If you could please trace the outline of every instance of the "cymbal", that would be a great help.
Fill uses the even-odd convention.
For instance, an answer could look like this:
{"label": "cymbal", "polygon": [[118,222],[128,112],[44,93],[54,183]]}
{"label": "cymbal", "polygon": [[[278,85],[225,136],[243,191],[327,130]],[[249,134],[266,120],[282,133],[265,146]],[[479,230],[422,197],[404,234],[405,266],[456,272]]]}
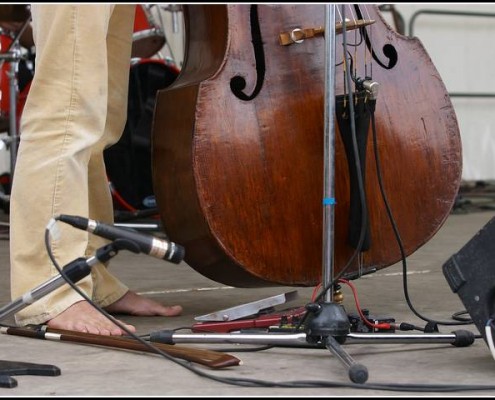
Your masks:
{"label": "cymbal", "polygon": [[19,22],[23,22],[27,20],[30,16],[30,12],[28,4],[2,4],[0,7],[0,21]]}

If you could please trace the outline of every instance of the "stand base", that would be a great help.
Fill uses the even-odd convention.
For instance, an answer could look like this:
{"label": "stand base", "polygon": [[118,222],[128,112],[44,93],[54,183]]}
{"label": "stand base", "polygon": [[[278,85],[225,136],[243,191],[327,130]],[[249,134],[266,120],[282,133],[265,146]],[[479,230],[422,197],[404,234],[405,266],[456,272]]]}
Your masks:
{"label": "stand base", "polygon": [[61,370],[55,366],[47,364],[39,364],[23,362],[10,361],[0,360],[0,387],[12,388],[17,386],[17,381],[10,376],[13,375],[27,375],[50,376],[57,376],[61,375]]}
{"label": "stand base", "polygon": [[336,303],[331,302],[319,303],[311,303],[305,306],[310,313],[306,325],[307,341],[316,343],[320,342],[325,343],[326,348],[342,361],[347,367],[350,380],[356,383],[365,383],[368,378],[368,369],[363,365],[355,362],[351,356],[342,348],[341,343],[344,343],[346,336],[350,330],[350,324],[349,319],[343,307]]}
{"label": "stand base", "polygon": [[[234,316],[228,314],[230,309],[207,315],[196,319],[220,321],[219,317],[224,315],[228,317],[226,322],[216,322],[204,323],[193,326],[193,334],[180,334],[170,331],[161,331],[150,334],[150,341],[170,344],[181,343],[219,343],[262,344],[276,346],[288,346],[326,348],[347,367],[350,380],[355,383],[365,383],[369,377],[367,367],[357,362],[341,347],[345,343],[408,343],[412,344],[435,343],[448,343],[458,347],[467,347],[474,343],[475,337],[472,332],[463,330],[447,334],[407,334],[377,333],[351,333],[351,319],[342,305],[332,302],[310,303],[303,307],[309,318],[301,321],[305,328],[294,334],[294,329],[286,328],[276,328],[270,332],[270,326],[277,324],[282,324],[282,320],[294,322],[296,314],[298,319],[302,315],[301,308],[294,314],[279,315],[271,318],[265,316],[254,319],[241,319],[235,320]],[[211,333],[215,331],[228,332],[235,327],[243,333]],[[266,333],[260,333],[261,326],[269,328]],[[250,308],[250,314],[255,311]],[[248,331],[253,328],[257,330]]]}

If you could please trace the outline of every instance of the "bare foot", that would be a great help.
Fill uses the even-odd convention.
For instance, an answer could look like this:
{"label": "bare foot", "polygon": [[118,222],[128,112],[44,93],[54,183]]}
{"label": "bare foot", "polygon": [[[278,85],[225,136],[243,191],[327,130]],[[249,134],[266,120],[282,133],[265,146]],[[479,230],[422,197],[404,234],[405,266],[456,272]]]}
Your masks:
{"label": "bare foot", "polygon": [[[81,301],[76,303],[52,319],[47,322],[48,327],[56,329],[60,329],[111,336],[120,336],[128,333],[120,328],[98,311],[86,301]],[[132,332],[136,332],[136,328],[134,326],[126,324],[119,320],[126,328]]]}
{"label": "bare foot", "polygon": [[104,308],[106,311],[113,314],[121,314],[137,316],[164,316],[168,317],[180,315],[182,312],[182,307],[179,305],[169,306],[165,306],[153,300],[144,297],[132,291],[128,291],[125,295],[115,302]]}

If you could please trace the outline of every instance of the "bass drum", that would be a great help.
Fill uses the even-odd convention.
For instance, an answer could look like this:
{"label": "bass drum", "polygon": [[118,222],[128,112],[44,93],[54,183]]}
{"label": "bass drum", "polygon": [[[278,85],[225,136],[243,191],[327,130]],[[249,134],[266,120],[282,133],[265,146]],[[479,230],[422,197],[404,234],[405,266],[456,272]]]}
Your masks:
{"label": "bass drum", "polygon": [[130,68],[128,103],[128,117],[122,137],[116,144],[105,150],[104,155],[108,177],[116,210],[133,211],[156,207],[152,183],[151,150],[151,131],[157,91],[166,87],[174,81],[179,73],[178,68],[159,59],[133,59]]}

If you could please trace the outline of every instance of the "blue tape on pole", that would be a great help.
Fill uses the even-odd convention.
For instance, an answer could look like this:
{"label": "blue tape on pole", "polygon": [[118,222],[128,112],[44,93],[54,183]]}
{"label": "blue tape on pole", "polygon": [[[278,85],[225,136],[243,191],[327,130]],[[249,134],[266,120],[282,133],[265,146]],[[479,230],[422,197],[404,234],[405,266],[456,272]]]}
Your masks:
{"label": "blue tape on pole", "polygon": [[335,205],[336,203],[335,198],[324,198],[323,200],[323,204],[326,205]]}

